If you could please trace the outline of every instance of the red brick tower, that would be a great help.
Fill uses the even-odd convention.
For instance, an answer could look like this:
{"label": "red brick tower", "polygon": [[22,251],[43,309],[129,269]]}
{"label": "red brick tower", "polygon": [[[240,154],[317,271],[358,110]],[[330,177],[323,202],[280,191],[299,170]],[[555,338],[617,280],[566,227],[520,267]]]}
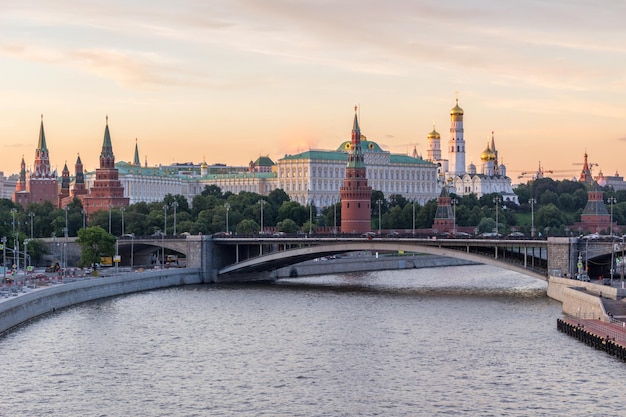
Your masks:
{"label": "red brick tower", "polygon": [[118,171],[115,167],[115,158],[113,153],[112,146],[108,124],[108,115],[100,158],[100,166],[96,171],[96,177],[90,190],[89,194],[79,197],[83,203],[83,207],[88,216],[97,211],[118,207],[125,207],[129,205],[129,198],[124,197],[124,188],[119,180]]}
{"label": "red brick tower", "polygon": [[348,161],[346,169],[346,176],[344,180],[344,185],[340,187],[340,192],[342,205],[341,212],[341,233],[362,233],[370,231],[371,227],[371,201],[372,189],[368,184],[364,159],[361,147],[361,135],[356,112],[357,108],[355,106],[355,113],[353,125],[350,149],[348,155]]}
{"label": "red brick tower", "polygon": [[66,162],[62,171],[61,181],[61,185],[60,190],[58,196],[58,207],[63,208],[68,204],[67,200],[68,200],[70,193],[70,173]]}
{"label": "red brick tower", "polygon": [[74,185],[72,189],[72,197],[78,197],[82,195],[88,194],[89,191],[86,188],[84,174],[84,170],[80,155],[78,155],[75,165],[75,178]]}
{"label": "red brick tower", "polygon": [[437,200],[437,208],[432,229],[434,233],[453,233],[455,220],[451,204],[451,199],[447,187],[444,186]]}
{"label": "red brick tower", "polygon": [[[13,195],[13,201],[17,202],[23,206],[31,202],[35,202],[40,204],[46,201],[51,201],[54,205],[58,200],[58,181],[56,171],[52,171],[50,165],[49,154],[46,142],[43,123],[43,114],[41,120],[39,139],[35,157],[34,168],[27,180],[24,161],[22,159],[22,171],[20,175],[20,180]],[[23,184],[26,184],[26,189],[22,191]]]}

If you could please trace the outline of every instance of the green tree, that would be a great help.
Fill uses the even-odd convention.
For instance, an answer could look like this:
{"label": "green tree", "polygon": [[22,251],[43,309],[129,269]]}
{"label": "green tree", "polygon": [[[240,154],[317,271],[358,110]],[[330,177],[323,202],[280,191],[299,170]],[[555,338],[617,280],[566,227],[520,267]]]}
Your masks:
{"label": "green tree", "polygon": [[100,262],[100,256],[112,256],[115,252],[115,248],[116,238],[99,226],[95,226],[79,230],[77,242],[81,247],[81,255],[80,266],[88,266]]}
{"label": "green tree", "polygon": [[277,223],[277,230],[281,232],[288,233],[296,233],[299,229],[298,224],[297,226],[296,222],[291,219],[286,219]]}
{"label": "green tree", "polygon": [[237,225],[236,229],[236,233],[242,235],[247,235],[257,233],[259,232],[260,228],[259,224],[257,224],[254,220],[248,219],[244,219]]}

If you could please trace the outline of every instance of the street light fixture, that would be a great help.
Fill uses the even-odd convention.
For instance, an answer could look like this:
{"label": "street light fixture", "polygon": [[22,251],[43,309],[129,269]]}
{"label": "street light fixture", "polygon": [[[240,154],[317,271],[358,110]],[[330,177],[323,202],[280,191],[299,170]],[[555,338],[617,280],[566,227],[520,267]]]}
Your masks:
{"label": "street light fixture", "polygon": [[412,204],[412,236],[415,236],[415,225],[416,221],[415,210],[415,199],[413,199]]}
{"label": "street light fixture", "polygon": [[166,234],[167,230],[167,209],[168,207],[166,203],[163,207],[164,211],[164,229],[163,233]]}
{"label": "street light fixture", "polygon": [[226,211],[226,233],[229,234],[229,211],[231,207],[229,203],[227,201],[224,205],[224,207]]}
{"label": "street light fixture", "polygon": [[30,219],[30,238],[33,239],[34,231],[34,221],[35,213],[31,212],[30,211],[28,215]]}
{"label": "street light fixture", "polygon": [[6,247],[7,237],[5,236],[3,236],[1,240],[2,244],[3,258],[3,282],[6,282]]}
{"label": "street light fixture", "polygon": [[108,216],[109,225],[109,229],[108,231],[110,235],[112,232],[112,222],[111,218],[112,206],[110,203],[108,207],[109,209],[109,214],[108,212],[109,218]]}
{"label": "street light fixture", "polygon": [[82,226],[84,230],[86,227],[86,210],[82,209],[81,211],[82,217]]}
{"label": "street light fixture", "polygon": [[131,237],[131,264],[130,262],[131,272],[132,272],[134,265],[134,240],[135,234],[133,233],[129,234],[126,234],[122,236]]}
{"label": "street light fixture", "polygon": [[175,237],[177,233],[176,229],[177,223],[176,218],[178,203],[177,201],[173,201],[171,204],[171,205],[174,209],[174,227],[173,234]]}
{"label": "street light fixture", "polygon": [[309,205],[310,216],[309,221],[309,236],[311,236],[312,232],[312,220],[313,216],[312,213],[313,202],[311,199],[311,203],[310,201]]}
{"label": "street light fixture", "polygon": [[125,231],[124,216],[125,209],[124,207],[120,207],[121,217],[121,234],[122,236],[125,235]]}
{"label": "street light fixture", "polygon": [[334,234],[337,234],[337,202],[334,202],[333,206],[334,214],[334,226],[333,230]]}
{"label": "street light fixture", "polygon": [[538,203],[537,202],[535,198],[531,198],[530,197],[529,202],[531,206],[531,237],[535,237],[534,217],[534,204]]}
{"label": "street light fixture", "polygon": [[496,224],[496,238],[498,237],[499,233],[498,217],[499,211],[499,203],[501,202],[501,198],[499,197],[495,197],[494,196],[493,201],[495,205],[496,213],[496,219],[495,217]]}
{"label": "street light fixture", "polygon": [[456,236],[456,207],[458,203],[458,199],[454,198],[455,199],[451,199],[451,203],[453,211],[453,236],[457,237]]}
{"label": "street light fixture", "polygon": [[378,233],[380,236],[381,232],[381,206],[383,201],[380,199],[379,198],[376,202],[378,206]]}
{"label": "street light fixture", "polygon": [[617,203],[617,201],[615,197],[612,196],[608,198],[608,202],[610,205],[610,226],[609,231],[610,229],[611,249],[611,256],[610,275],[611,285],[613,280],[614,264],[614,255],[613,232],[613,205]]}
{"label": "street light fixture", "polygon": [[266,202],[265,200],[261,199],[260,201],[259,199],[260,209],[260,231],[262,234],[264,227],[264,213],[263,209]]}

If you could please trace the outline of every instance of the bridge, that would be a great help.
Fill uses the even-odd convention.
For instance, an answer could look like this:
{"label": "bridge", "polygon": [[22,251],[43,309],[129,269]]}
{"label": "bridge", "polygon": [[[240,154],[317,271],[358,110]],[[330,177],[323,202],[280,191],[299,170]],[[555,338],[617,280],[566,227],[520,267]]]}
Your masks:
{"label": "bridge", "polygon": [[590,276],[610,275],[610,257],[620,255],[624,249],[623,242],[584,239],[575,237],[551,237],[546,240],[530,239],[465,239],[394,237],[330,236],[291,237],[245,236],[194,236],[124,237],[118,239],[118,250],[121,257],[121,266],[150,267],[155,264],[155,258],[160,261],[168,254],[173,254],[183,260],[182,266],[202,269],[206,282],[217,282],[272,278],[272,273],[278,269],[316,258],[358,251],[420,253],[451,257],[484,264],[488,264],[515,271],[544,280],[549,276],[573,276],[577,271],[578,263],[582,262],[589,271]]}

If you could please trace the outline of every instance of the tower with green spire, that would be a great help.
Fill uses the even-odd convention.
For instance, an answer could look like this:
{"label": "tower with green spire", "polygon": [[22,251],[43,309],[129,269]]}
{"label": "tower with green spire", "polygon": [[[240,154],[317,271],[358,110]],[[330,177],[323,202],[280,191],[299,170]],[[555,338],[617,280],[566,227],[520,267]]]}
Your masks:
{"label": "tower with green spire", "polygon": [[108,117],[107,115],[104,137],[100,157],[100,167],[96,169],[94,182],[88,194],[80,197],[83,203],[83,206],[88,216],[97,211],[104,210],[108,210],[113,208],[126,207],[129,205],[129,198],[124,196],[124,188],[119,179],[119,174],[118,170],[115,166],[115,158],[113,152],[112,143],[108,123]]}
{"label": "tower with green spire", "polygon": [[363,233],[371,230],[371,201],[372,189],[368,184],[363,152],[361,146],[361,133],[358,121],[357,108],[355,105],[355,113],[347,165],[343,186],[340,187],[341,205],[341,233]]}
{"label": "tower with green spire", "polygon": [[37,147],[35,151],[35,159],[33,169],[27,174],[23,157],[22,160],[20,178],[12,197],[13,201],[25,207],[28,203],[35,202],[41,204],[46,201],[50,201],[57,206],[58,200],[58,180],[56,171],[51,170],[51,167],[43,123],[43,115],[41,115],[40,129]]}

